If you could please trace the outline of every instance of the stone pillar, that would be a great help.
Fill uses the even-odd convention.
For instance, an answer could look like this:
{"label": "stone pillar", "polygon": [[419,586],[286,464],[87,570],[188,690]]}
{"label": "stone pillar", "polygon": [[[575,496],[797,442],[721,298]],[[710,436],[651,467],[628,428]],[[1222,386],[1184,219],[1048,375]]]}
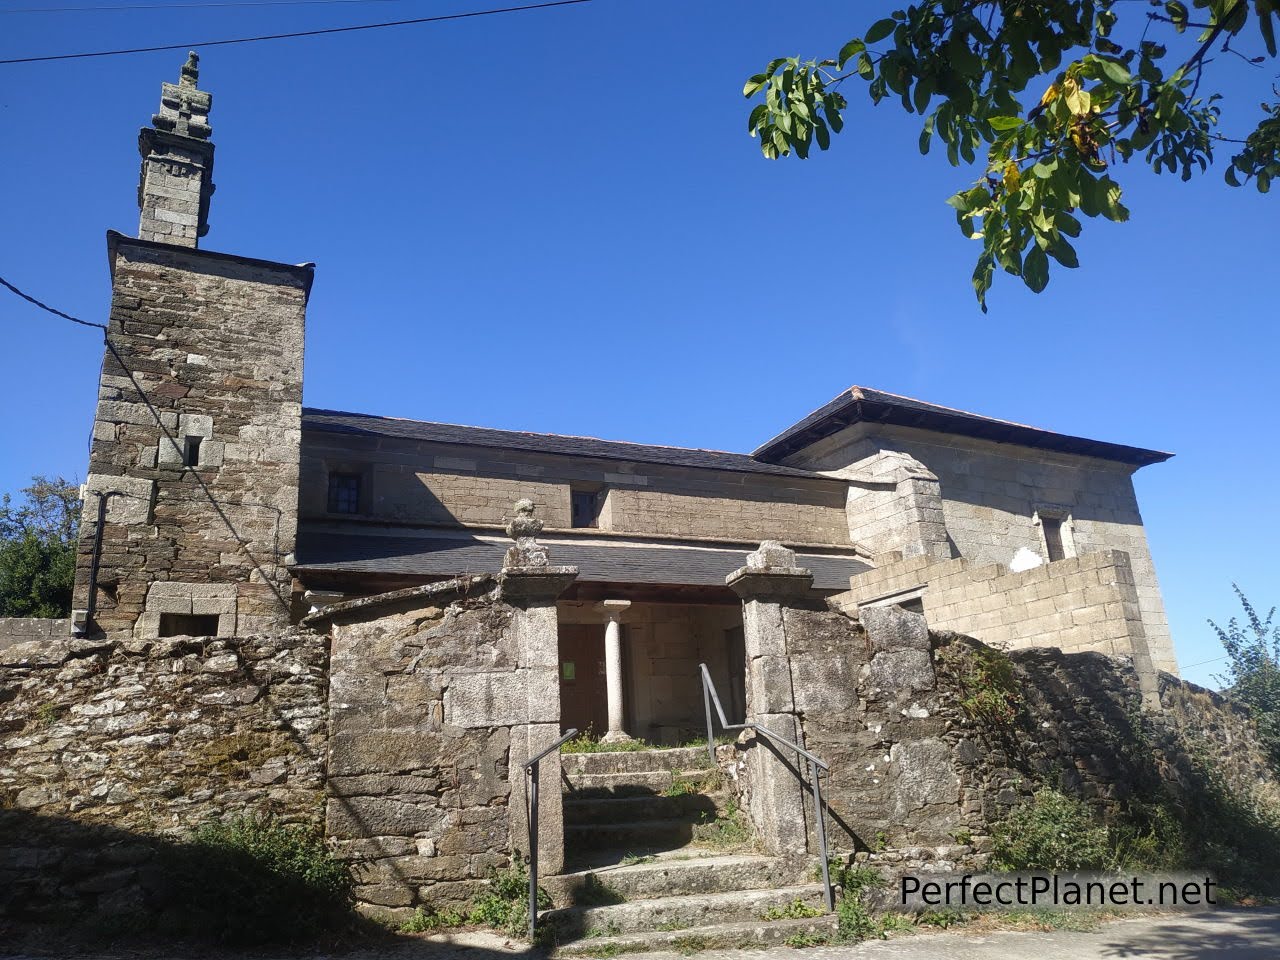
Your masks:
{"label": "stone pillar", "polygon": [[[782,608],[811,595],[812,572],[795,566],[795,553],[776,541],[764,541],[759,550],[747,556],[747,565],[726,577],[726,584],[742,598],[745,653],[747,665],[747,719],[765,726],[793,742],[800,743],[801,730],[797,719]],[[747,756],[750,787],[750,816],[766,852],[777,855],[803,855],[807,853],[806,795],[807,770],[792,751],[778,747],[761,735]]]}
{"label": "stone pillar", "polygon": [[[550,566],[546,549],[535,541],[543,524],[533,516],[533,502],[520,500],[506,531],[516,543],[508,550],[499,580],[499,598],[516,609],[512,627],[517,640],[520,667],[525,673],[529,724],[512,728],[509,770],[511,787],[510,810],[510,836],[513,849],[527,855],[530,851],[525,762],[560,737],[558,614],[555,602],[578,575],[576,566]],[[560,873],[564,864],[564,841],[560,755],[557,750],[543,759],[539,769],[539,843],[538,870],[546,876]]]}
{"label": "stone pillar", "polygon": [[623,668],[621,641],[621,617],[630,605],[630,601],[620,600],[605,600],[598,606],[606,618],[605,639],[605,661],[608,716],[608,729],[602,740],[612,743],[633,739],[624,729]]}

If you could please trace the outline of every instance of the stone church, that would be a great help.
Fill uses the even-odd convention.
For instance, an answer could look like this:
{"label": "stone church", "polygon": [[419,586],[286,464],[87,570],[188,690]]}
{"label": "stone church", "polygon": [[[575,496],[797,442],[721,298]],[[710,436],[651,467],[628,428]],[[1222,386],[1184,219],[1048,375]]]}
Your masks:
{"label": "stone church", "polygon": [[[894,603],[925,614],[930,623],[1002,645],[1047,645],[1133,657],[1142,670],[1176,671],[1174,652],[1131,478],[1136,469],[1168,459],[1164,452],[1065,435],[855,386],[745,454],[463,426],[303,407],[304,318],[314,269],[202,249],[214,186],[209,93],[199,89],[194,56],[176,84],[164,83],[159,114],[140,132],[139,235],[107,234],[112,280],[111,337],[117,353],[105,355],[93,431],[75,599],[77,632],[112,636],[233,635],[269,630],[333,602],[500,568],[514,502],[532,500],[554,562],[577,567],[580,575],[559,602],[566,724],[665,741],[700,715],[695,664],[710,661],[726,678],[740,707],[741,617],[725,578],[761,540],[779,540],[814,574],[812,592],[847,608]],[[609,721],[608,690],[622,697]]]}
{"label": "stone church", "polygon": [[[58,915],[148,894],[144,868],[121,868],[118,850],[93,829],[180,835],[210,818],[263,811],[320,823],[335,852],[351,862],[360,909],[398,916],[472,899],[494,869],[531,850],[553,900],[561,942],[581,938],[592,950],[680,946],[678,928],[704,928],[722,946],[804,934],[817,919],[760,920],[801,900],[831,908],[830,889],[812,881],[828,854],[885,858],[898,869],[981,868],[993,825],[1044,776],[1110,810],[1141,784],[1177,792],[1190,783],[1182,730],[1205,730],[1240,790],[1253,789],[1265,764],[1243,711],[1176,678],[1176,661],[1131,476],[1170,454],[1059,433],[854,386],[743,454],[440,423],[303,407],[304,326],[314,268],[202,249],[214,188],[209,93],[200,89],[194,53],[140,137],[139,236],[107,233],[113,293],[84,500],[71,622],[0,621],[0,823],[59,847],[77,824],[71,880],[0,838],[0,910],[42,902]],[[567,730],[590,731],[589,749],[559,756],[557,742]],[[587,897],[601,872],[625,903],[594,905]]]}

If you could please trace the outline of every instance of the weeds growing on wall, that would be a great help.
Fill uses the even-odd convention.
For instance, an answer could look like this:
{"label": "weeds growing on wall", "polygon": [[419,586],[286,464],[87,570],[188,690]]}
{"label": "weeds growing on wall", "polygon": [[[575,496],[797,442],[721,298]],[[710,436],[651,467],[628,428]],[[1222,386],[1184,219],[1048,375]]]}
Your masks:
{"label": "weeds growing on wall", "polygon": [[938,663],[954,683],[960,693],[959,706],[971,720],[985,728],[995,730],[1008,730],[1015,725],[1022,712],[1024,700],[1012,661],[1003,652],[981,644],[957,641],[939,651]]}
{"label": "weeds growing on wall", "polygon": [[161,854],[161,868],[166,888],[162,924],[170,934],[241,945],[311,941],[351,927],[352,880],[345,864],[334,856],[315,827],[285,824],[269,816],[247,816],[201,826],[189,840],[169,846]]}

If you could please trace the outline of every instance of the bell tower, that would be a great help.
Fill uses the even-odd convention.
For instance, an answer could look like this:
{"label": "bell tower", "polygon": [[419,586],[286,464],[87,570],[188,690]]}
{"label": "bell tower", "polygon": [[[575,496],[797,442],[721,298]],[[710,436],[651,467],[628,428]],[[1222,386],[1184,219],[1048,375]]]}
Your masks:
{"label": "bell tower", "polygon": [[212,179],[214,151],[208,119],[212,103],[211,93],[198,89],[198,54],[190,52],[177,84],[163,82],[159,114],[153,115],[152,124],[139,132],[139,149],[142,159],[138,192],[140,213],[139,238],[195,248],[208,230],[208,209],[214,186]]}

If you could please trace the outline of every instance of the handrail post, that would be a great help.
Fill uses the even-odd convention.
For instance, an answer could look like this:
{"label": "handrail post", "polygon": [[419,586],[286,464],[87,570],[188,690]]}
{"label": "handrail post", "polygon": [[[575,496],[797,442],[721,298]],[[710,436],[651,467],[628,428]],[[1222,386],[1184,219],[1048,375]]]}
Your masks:
{"label": "handrail post", "polygon": [[834,898],[834,891],[831,884],[829,858],[825,825],[824,806],[820,783],[820,772],[816,763],[810,760],[810,768],[815,808],[815,820],[821,854],[821,869],[824,887],[824,894],[828,911],[834,911],[835,907]]}
{"label": "handrail post", "polygon": [[702,683],[707,734],[707,747],[710,761],[714,766],[716,761],[711,702],[711,697],[705,672],[701,675]]}
{"label": "handrail post", "polygon": [[534,759],[530,767],[526,768],[526,774],[532,776],[528,789],[530,825],[529,832],[529,936],[531,945],[535,939],[538,907],[537,898],[539,812],[538,806],[539,796],[539,770],[541,759]]}

